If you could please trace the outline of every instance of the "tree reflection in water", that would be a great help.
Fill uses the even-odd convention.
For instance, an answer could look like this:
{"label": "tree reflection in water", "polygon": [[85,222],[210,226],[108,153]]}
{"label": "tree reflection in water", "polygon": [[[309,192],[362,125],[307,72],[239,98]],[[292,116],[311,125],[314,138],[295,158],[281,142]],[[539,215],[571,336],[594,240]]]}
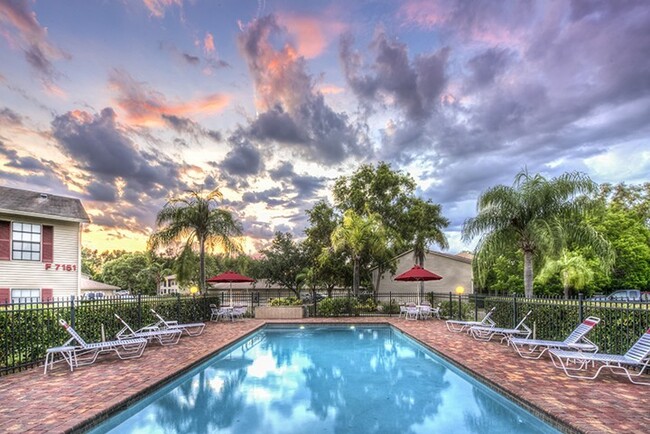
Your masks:
{"label": "tree reflection in water", "polygon": [[229,358],[220,361],[218,370],[211,368],[203,369],[194,377],[183,383],[172,392],[162,397],[154,403],[157,420],[165,432],[206,434],[232,426],[234,421],[244,408],[244,397],[240,390],[241,385],[247,377],[247,366],[252,363],[252,359],[240,358]]}

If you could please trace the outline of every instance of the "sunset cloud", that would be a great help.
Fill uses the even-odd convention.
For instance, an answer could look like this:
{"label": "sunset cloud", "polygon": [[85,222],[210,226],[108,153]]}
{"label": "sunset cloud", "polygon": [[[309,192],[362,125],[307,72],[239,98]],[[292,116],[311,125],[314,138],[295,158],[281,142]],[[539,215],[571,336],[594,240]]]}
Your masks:
{"label": "sunset cloud", "polygon": [[211,33],[207,32],[204,38],[203,45],[205,53],[209,55],[214,53],[215,51],[214,37]]}
{"label": "sunset cloud", "polygon": [[298,54],[308,59],[318,57],[332,42],[336,41],[339,35],[346,31],[349,27],[346,23],[321,16],[314,16],[300,15],[288,13],[282,13],[277,16],[279,24],[287,29],[288,34],[291,38]]}
{"label": "sunset cloud", "polygon": [[59,74],[53,65],[53,61],[64,59],[70,59],[70,55],[53,44],[48,40],[46,28],[42,27],[38,21],[35,14],[27,0],[17,0],[13,1],[0,1],[0,29],[5,28],[5,32],[0,33],[6,38],[10,38],[8,42],[23,51],[26,60],[33,69],[39,73],[45,83],[51,83]]}
{"label": "sunset cloud", "polygon": [[142,0],[145,6],[154,17],[160,18],[164,17],[166,9],[175,6],[182,7],[183,3],[183,0]]}
{"label": "sunset cloud", "polygon": [[149,126],[162,126],[165,122],[162,115],[185,117],[189,115],[204,115],[213,114],[221,111],[228,105],[230,97],[224,94],[213,94],[192,100],[180,102],[169,102],[163,94],[149,87],[146,83],[137,81],[124,70],[112,70],[109,80],[110,87],[116,94],[116,103],[125,114],[127,121],[136,125]]}

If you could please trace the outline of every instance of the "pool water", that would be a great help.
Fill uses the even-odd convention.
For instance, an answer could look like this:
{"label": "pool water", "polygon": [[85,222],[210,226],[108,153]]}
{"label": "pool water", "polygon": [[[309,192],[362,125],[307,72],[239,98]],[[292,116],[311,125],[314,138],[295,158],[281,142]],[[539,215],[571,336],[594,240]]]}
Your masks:
{"label": "pool water", "polygon": [[468,376],[390,326],[359,326],[337,326],[267,327],[241,341],[229,349],[98,426],[91,432],[132,433],[433,433],[553,433],[557,431],[517,405]]}

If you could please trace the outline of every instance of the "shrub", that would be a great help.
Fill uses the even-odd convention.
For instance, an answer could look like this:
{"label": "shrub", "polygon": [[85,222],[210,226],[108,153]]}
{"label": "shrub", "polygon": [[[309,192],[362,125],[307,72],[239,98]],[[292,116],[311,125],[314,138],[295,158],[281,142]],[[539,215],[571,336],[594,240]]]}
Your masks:
{"label": "shrub", "polygon": [[294,306],[301,305],[303,304],[302,300],[292,296],[293,297],[281,297],[272,299],[270,303],[270,306]]}

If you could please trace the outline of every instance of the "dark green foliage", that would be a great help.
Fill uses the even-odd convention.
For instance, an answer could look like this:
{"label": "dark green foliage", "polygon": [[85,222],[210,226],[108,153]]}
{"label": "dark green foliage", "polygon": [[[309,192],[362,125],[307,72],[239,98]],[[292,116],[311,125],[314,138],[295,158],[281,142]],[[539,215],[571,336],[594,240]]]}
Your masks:
{"label": "dark green foliage", "polygon": [[271,300],[270,305],[271,306],[298,306],[303,304],[302,300],[295,297],[278,297],[280,298],[275,298]]}
{"label": "dark green foliage", "polygon": [[[104,325],[104,335],[106,340],[113,340],[117,332],[122,328],[122,324],[113,316],[115,312],[134,329],[157,322],[157,318],[149,310],[154,308],[163,318],[183,322],[207,321],[210,317],[209,303],[219,304],[218,297],[202,297],[148,297],[121,299],[111,299],[75,302],[74,317],[74,328],[86,342],[97,342],[102,340],[101,326]],[[0,375],[10,372],[16,368],[21,368],[35,365],[43,361],[47,348],[61,345],[71,337],[58,323],[59,317],[71,323],[71,308],[69,303],[36,304],[27,308],[15,306],[0,310]]]}

